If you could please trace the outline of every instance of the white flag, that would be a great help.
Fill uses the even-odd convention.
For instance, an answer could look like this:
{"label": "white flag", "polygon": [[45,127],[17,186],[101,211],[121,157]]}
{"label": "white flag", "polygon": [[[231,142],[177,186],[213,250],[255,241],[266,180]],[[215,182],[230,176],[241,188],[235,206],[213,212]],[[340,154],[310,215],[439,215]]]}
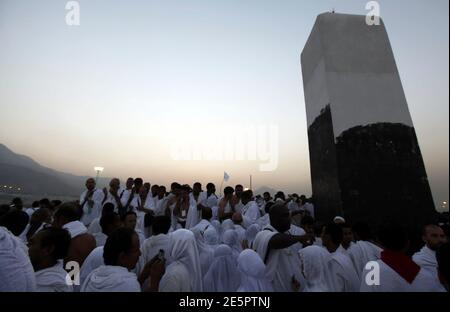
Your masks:
{"label": "white flag", "polygon": [[224,173],[224,180],[226,183],[229,179],[230,177],[225,171]]}

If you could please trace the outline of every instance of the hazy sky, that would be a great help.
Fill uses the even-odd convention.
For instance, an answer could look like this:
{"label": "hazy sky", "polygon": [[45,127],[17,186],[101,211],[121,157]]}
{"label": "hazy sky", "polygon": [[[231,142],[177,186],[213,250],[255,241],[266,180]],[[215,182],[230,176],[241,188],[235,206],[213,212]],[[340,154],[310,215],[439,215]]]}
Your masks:
{"label": "hazy sky", "polygon": [[[263,185],[292,192],[311,194],[306,120],[300,62],[300,54],[318,14],[335,9],[340,13],[366,14],[365,1],[349,0],[266,0],[180,0],[144,1],[80,0],[81,13],[80,26],[68,26],[65,22],[65,1],[0,0],[0,141],[18,153],[28,155],[43,165],[59,170],[81,175],[95,174],[92,167],[99,165],[106,167],[103,176],[140,176],[153,183],[168,183],[175,180],[185,183],[213,181],[219,185],[224,169],[231,175],[230,184],[242,183],[248,185],[248,175],[253,174],[254,189]],[[436,202],[448,200],[449,118],[449,2],[445,0],[388,0],[380,1],[381,11],[392,45]],[[230,129],[243,129],[247,126],[270,126],[278,128],[278,166],[274,172],[259,172],[260,161],[202,161],[174,160],[171,153],[172,142],[185,141],[209,147],[222,146],[225,137],[236,137]]]}

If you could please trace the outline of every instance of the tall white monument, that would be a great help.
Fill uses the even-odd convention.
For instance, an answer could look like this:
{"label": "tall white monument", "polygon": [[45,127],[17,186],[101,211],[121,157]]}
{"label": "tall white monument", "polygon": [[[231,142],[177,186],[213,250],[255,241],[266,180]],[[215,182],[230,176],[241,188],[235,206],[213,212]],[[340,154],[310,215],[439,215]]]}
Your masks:
{"label": "tall white monument", "polygon": [[436,213],[423,161],[394,57],[384,24],[368,26],[365,16],[327,13],[318,16],[302,54],[301,59],[308,127],[312,185],[318,218],[324,221],[329,220],[336,215],[343,215],[352,221],[378,221],[384,217],[399,217],[411,224],[431,220]]}

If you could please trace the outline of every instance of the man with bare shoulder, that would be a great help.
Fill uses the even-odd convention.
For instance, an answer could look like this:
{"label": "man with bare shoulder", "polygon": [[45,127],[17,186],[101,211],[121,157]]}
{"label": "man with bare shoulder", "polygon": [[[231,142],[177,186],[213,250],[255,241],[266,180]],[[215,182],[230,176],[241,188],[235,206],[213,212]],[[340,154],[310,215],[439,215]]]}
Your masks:
{"label": "man with bare shoulder", "polygon": [[54,216],[53,226],[57,228],[63,228],[67,230],[71,236],[71,240],[67,256],[64,260],[64,264],[70,261],[76,261],[81,266],[86,258],[92,250],[96,247],[96,243],[95,239],[91,234],[87,233],[87,229],[82,222],[79,221],[81,216],[79,214],[77,204],[72,202],[68,202],[59,206]]}

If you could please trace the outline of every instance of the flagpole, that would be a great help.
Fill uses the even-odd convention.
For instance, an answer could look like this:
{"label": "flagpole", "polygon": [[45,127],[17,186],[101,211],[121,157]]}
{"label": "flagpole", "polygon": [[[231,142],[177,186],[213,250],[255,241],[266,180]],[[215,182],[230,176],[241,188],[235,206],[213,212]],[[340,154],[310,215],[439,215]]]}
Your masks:
{"label": "flagpole", "polygon": [[252,190],[252,175],[250,175],[250,190]]}
{"label": "flagpole", "polygon": [[228,182],[229,178],[229,176],[224,170],[224,173],[220,188],[220,195],[222,198],[222,192],[223,182]]}
{"label": "flagpole", "polygon": [[222,197],[222,189],[224,180],[223,178],[220,186],[220,197]]}

